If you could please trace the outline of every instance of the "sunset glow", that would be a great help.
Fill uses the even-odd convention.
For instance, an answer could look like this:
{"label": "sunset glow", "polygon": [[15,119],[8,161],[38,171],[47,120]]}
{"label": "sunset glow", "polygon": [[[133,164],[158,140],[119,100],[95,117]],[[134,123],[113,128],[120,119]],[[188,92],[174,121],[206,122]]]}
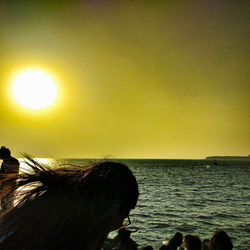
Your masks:
{"label": "sunset glow", "polygon": [[1,130],[1,144],[11,148],[14,156],[24,151],[31,153],[36,157],[67,158],[102,158],[110,155],[117,158],[202,159],[208,156],[248,156],[250,147],[250,94],[248,53],[249,49],[249,11],[250,1],[92,1],[32,1],[2,0],[0,5],[1,23],[0,98]]}
{"label": "sunset glow", "polygon": [[43,109],[53,104],[57,96],[57,89],[55,84],[53,80],[49,76],[42,72],[38,71],[26,71],[17,76],[15,80],[12,88],[14,97],[16,101],[24,107],[30,109],[34,110],[38,110]]}

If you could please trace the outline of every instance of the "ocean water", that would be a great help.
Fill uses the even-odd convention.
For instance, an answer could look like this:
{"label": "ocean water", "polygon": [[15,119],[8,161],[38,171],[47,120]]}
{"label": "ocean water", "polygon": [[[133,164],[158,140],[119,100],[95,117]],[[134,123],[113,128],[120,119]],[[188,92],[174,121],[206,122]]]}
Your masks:
{"label": "ocean water", "polygon": [[[156,249],[160,246],[162,241],[169,239],[178,231],[184,234],[195,234],[199,235],[201,239],[210,238],[213,231],[218,229],[222,229],[226,231],[232,239],[235,249],[250,249],[250,162],[234,161],[219,161],[216,167],[213,162],[201,160],[131,160],[116,160],[129,166],[138,181],[140,194],[136,208],[130,212],[130,218],[132,223],[129,227],[130,230],[138,230],[130,236],[140,245],[150,244]],[[86,160],[48,160],[44,159],[44,163],[49,163],[53,166],[59,164],[71,164],[82,165],[86,164]],[[117,232],[112,232],[109,237],[114,237]]]}

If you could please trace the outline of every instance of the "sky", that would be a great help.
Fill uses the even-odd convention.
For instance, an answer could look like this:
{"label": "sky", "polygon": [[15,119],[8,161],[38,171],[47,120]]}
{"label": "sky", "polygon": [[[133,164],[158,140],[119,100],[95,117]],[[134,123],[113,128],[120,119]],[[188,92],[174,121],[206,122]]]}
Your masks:
{"label": "sky", "polygon": [[[100,158],[104,157],[123,158],[171,158],[198,159],[213,155],[250,155],[250,131],[249,30],[249,1],[115,1],[98,0],[86,1],[34,1],[26,0],[12,1],[2,0],[0,6],[0,143],[10,148],[14,156],[20,157],[22,153],[28,153],[36,157],[75,158]],[[54,105],[41,111],[30,111],[15,103],[10,89],[15,75],[24,69],[34,67],[43,69],[55,79],[59,92],[58,98]]]}

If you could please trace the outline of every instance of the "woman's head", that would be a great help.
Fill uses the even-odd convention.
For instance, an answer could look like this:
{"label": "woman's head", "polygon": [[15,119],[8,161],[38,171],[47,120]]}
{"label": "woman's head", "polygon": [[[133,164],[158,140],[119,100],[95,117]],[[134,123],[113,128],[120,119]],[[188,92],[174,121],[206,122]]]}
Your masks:
{"label": "woman's head", "polygon": [[212,236],[210,241],[211,247],[212,250],[225,250],[223,249],[231,250],[233,247],[233,245],[230,238],[225,231],[221,230],[217,230],[219,231],[215,231]]}
{"label": "woman's head", "polygon": [[92,211],[98,215],[103,216],[105,213],[110,219],[110,224],[113,220],[113,230],[119,228],[124,218],[128,216],[131,209],[135,207],[137,202],[138,196],[138,185],[135,178],[130,170],[124,165],[119,163],[111,162],[104,162],[96,165],[86,170],[84,177],[80,182],[79,190],[80,194],[84,197],[85,202],[91,201],[92,205]]}
{"label": "woman's head", "polygon": [[169,240],[168,245],[170,245],[177,248],[177,247],[181,246],[183,240],[183,236],[180,232],[176,232],[178,233],[174,233],[176,234]]}
{"label": "woman's head", "polygon": [[127,217],[131,209],[135,207],[138,199],[138,186],[135,178],[131,171],[124,164],[112,162],[102,162],[86,168],[72,167],[52,169],[41,165],[29,158],[30,162],[29,164],[33,169],[33,173],[28,173],[21,175],[16,187],[33,186],[33,188],[26,190],[15,207],[3,216],[0,221],[1,228],[0,233],[12,232],[8,238],[21,237],[35,244],[35,242],[43,247],[47,244],[54,245],[58,248],[61,244],[65,249],[69,248],[74,249],[80,244],[87,249],[94,249],[99,247],[98,242],[103,241],[109,232],[120,227],[124,218]]}
{"label": "woman's head", "polygon": [[184,245],[187,250],[201,250],[202,245],[201,241],[199,237],[195,235],[186,235],[184,238]]}

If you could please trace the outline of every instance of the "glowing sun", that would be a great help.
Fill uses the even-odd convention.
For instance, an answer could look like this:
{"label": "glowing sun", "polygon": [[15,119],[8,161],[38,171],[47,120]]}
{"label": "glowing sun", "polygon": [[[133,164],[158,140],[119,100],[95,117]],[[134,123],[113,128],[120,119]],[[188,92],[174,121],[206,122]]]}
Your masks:
{"label": "glowing sun", "polygon": [[17,76],[13,84],[12,89],[13,95],[16,101],[23,106],[29,109],[38,110],[43,109],[53,104],[57,96],[57,88],[54,82],[51,77],[44,73],[39,71],[26,71]]}

